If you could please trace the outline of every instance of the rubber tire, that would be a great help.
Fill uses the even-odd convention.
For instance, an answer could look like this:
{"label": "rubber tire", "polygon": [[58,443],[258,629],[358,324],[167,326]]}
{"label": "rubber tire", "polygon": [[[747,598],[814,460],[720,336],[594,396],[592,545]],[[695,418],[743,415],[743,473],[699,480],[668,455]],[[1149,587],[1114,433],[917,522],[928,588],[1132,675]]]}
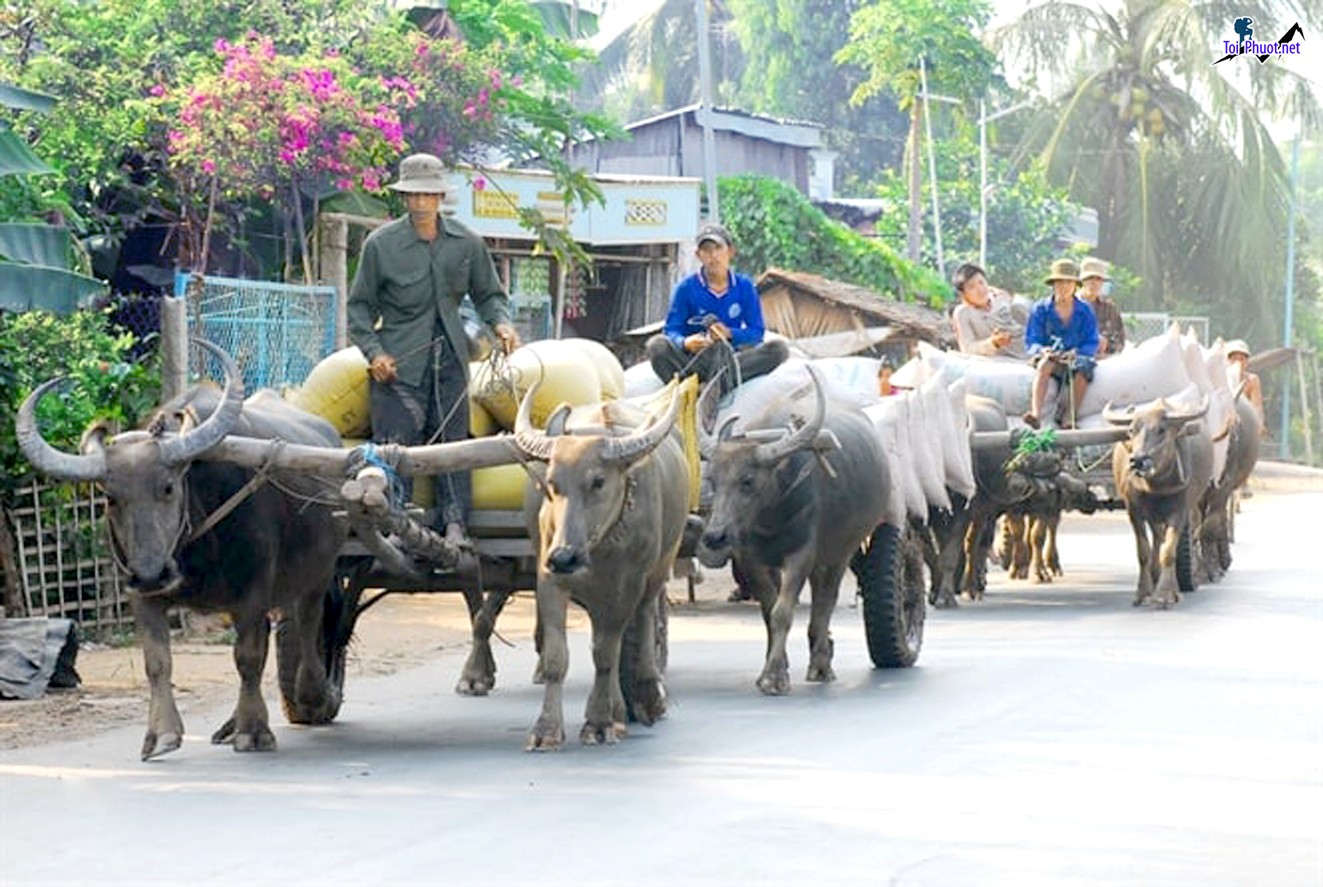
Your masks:
{"label": "rubber tire", "polygon": [[851,565],[858,579],[867,644],[871,661],[876,668],[910,668],[917,662],[922,645],[926,598],[923,582],[906,581],[905,544],[899,529],[884,523],[875,529],[866,549],[854,558]]}
{"label": "rubber tire", "polygon": [[1187,520],[1180,537],[1176,554],[1175,567],[1178,588],[1181,593],[1191,593],[1198,590],[1198,582],[1195,563],[1195,546],[1192,536],[1191,524]]}
{"label": "rubber tire", "polygon": [[358,603],[361,591],[350,590],[344,579],[337,579],[324,604],[322,627],[318,646],[336,702],[329,714],[307,712],[295,701],[295,681],[301,658],[297,627],[291,617],[282,618],[276,629],[277,674],[283,713],[290,724],[325,724],[334,720],[342,704],[345,679],[347,649],[358,614]]}

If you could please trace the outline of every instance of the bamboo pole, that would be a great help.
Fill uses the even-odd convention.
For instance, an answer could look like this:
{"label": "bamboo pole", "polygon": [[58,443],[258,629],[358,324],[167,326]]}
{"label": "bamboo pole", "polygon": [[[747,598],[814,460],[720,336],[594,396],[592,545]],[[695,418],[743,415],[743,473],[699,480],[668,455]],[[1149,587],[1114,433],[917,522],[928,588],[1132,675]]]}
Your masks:
{"label": "bamboo pole", "polygon": [[[402,475],[436,474],[521,462],[521,455],[510,434],[448,443],[409,447],[394,445],[377,445],[377,452]],[[327,477],[343,477],[353,449],[309,446],[229,435],[215,447],[200,456],[201,460],[226,462],[251,468],[258,468],[268,464],[273,468]]]}

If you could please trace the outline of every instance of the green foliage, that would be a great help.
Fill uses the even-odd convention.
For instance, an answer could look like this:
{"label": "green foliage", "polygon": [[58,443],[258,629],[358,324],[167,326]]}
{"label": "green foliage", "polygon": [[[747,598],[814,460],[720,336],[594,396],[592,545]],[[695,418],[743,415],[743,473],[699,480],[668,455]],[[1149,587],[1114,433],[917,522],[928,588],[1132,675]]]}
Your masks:
{"label": "green foliage", "polygon": [[852,15],[849,41],[836,56],[837,63],[860,65],[866,75],[851,98],[858,103],[887,89],[898,98],[902,110],[910,107],[920,90],[920,55],[925,59],[929,91],[967,99],[981,97],[996,80],[997,57],[983,45],[978,36],[991,17],[991,5],[983,0],[910,0],[902,6],[887,0],[875,0]]}
{"label": "green foliage", "polygon": [[[1001,156],[990,155],[988,165],[987,273],[991,284],[1014,292],[1033,294],[1041,291],[1041,279],[1052,258],[1058,254],[1057,239],[1077,209],[1067,198],[1065,189],[1049,185],[1040,165],[1033,164],[1017,172]],[[935,141],[944,253],[948,272],[967,260],[978,262],[979,162],[977,146],[968,132],[945,133]],[[904,206],[909,196],[904,178],[892,172],[885,176],[876,193],[897,207]],[[880,219],[876,230],[887,242],[904,242],[907,221],[901,213],[888,213]],[[925,240],[934,243],[934,220],[929,213],[925,218]],[[933,249],[925,249],[925,255],[934,255]]]}
{"label": "green foliage", "polygon": [[45,397],[37,414],[44,435],[53,446],[76,451],[82,433],[92,421],[103,420],[120,429],[133,426],[159,402],[159,373],[155,367],[130,362],[127,356],[134,340],[131,335],[112,330],[105,312],[79,311],[63,318],[42,311],[16,314],[0,313],[0,498],[26,478],[30,469],[18,450],[13,420],[24,398],[38,384],[58,375],[70,379],[62,389]]}
{"label": "green foliage", "polygon": [[1131,307],[1212,316],[1215,328],[1234,330],[1246,338],[1273,341],[1281,327],[1281,294],[1285,266],[1286,170],[1281,156],[1264,124],[1272,115],[1285,114],[1307,123],[1318,118],[1318,106],[1299,77],[1280,64],[1245,64],[1245,58],[1214,65],[1216,42],[1204,36],[1225,32],[1233,16],[1249,15],[1257,22],[1289,22],[1298,17],[1299,5],[1291,0],[1248,0],[1232,8],[1224,3],[1194,4],[1176,0],[1132,0],[1111,11],[1059,0],[1033,6],[998,36],[998,49],[1019,58],[1035,74],[1053,75],[1055,96],[1028,131],[1021,150],[1045,160],[1051,181],[1069,187],[1071,198],[1099,211],[1101,255],[1132,267],[1143,279]]}
{"label": "green foliage", "polygon": [[[39,187],[0,195],[0,206],[12,201],[26,216],[59,207],[81,235],[104,233],[116,236],[145,221],[180,220],[180,203],[190,194],[210,195],[208,185],[176,180],[166,165],[168,128],[152,106],[152,91],[178,88],[215,69],[214,46],[222,39],[232,45],[267,36],[280,57],[314,59],[325,67],[352,61],[362,84],[409,75],[397,52],[421,38],[402,12],[385,12],[383,4],[336,0],[98,0],[30,0],[15,27],[0,27],[0,79],[59,96],[63,113],[45,121],[28,112],[17,116],[15,132],[49,158],[57,172]],[[452,54],[462,59],[462,71],[428,70],[421,103],[394,96],[388,106],[413,126],[408,149],[423,150],[436,144],[441,126],[448,143],[467,146],[475,158],[488,148],[521,161],[535,155],[544,158],[571,200],[594,200],[597,191],[558,159],[567,140],[609,136],[614,130],[605,119],[577,112],[565,98],[575,79],[574,64],[588,55],[568,41],[548,35],[541,14],[521,0],[451,0],[448,14],[466,31],[466,43]],[[256,234],[254,209],[237,200],[222,208],[229,216],[231,245]],[[299,176],[304,197],[327,194],[344,177],[326,169],[313,183]],[[261,124],[230,113],[226,125]],[[432,37],[433,45],[451,41]],[[485,88],[488,106],[479,98]]]}
{"label": "green foliage", "polygon": [[829,62],[847,43],[851,15],[864,4],[864,0],[841,0],[831,3],[806,3],[801,0],[727,0],[733,17],[731,25],[744,55],[759,62],[744,67],[736,95],[740,108],[777,117],[823,124],[826,147],[838,152],[837,168],[843,190],[861,194],[864,186],[878,181],[884,169],[900,163],[907,123],[891,95],[877,95],[856,106],[848,98],[865,75],[857,64],[834,65]]}
{"label": "green foliage", "polygon": [[736,265],[756,275],[771,266],[811,273],[858,285],[898,299],[924,301],[939,306],[953,295],[948,284],[931,270],[910,265],[882,242],[869,239],[831,220],[791,186],[778,180],[753,175],[718,179],[722,219],[731,232],[737,247]]}

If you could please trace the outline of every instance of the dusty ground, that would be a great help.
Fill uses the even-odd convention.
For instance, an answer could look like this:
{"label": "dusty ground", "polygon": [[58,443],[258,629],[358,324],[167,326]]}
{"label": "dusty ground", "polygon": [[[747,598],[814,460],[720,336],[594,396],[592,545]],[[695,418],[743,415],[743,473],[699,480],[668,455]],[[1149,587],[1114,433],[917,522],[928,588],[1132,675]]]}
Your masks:
{"label": "dusty ground", "polygon": [[[41,699],[28,701],[0,700],[0,749],[11,749],[86,737],[108,729],[136,723],[145,725],[149,695],[139,646],[116,647],[84,643],[75,663],[83,684],[76,690],[53,690]],[[350,685],[358,678],[391,674],[420,664],[450,651],[467,651],[469,634],[467,610],[460,595],[440,593],[415,595],[391,594],[372,606],[359,620],[348,653],[346,683]],[[189,734],[205,736],[218,726],[203,719],[201,713],[214,711],[234,701],[238,684],[228,637],[221,627],[195,623],[199,628],[173,638],[173,680],[177,703]],[[534,611],[532,593],[520,593],[508,603],[497,624],[498,634],[512,643],[532,643]],[[272,651],[264,676],[264,695],[273,720],[283,723]],[[719,595],[722,601],[730,588],[729,579],[711,577],[701,586],[705,597]],[[571,630],[587,629],[587,617],[582,611],[572,607],[567,624]],[[686,595],[686,584],[675,580],[668,589],[674,601]],[[499,658],[500,638],[492,639]]]}
{"label": "dusty ground", "polygon": [[[75,663],[83,685],[75,690],[52,691],[40,699],[28,701],[0,700],[0,750],[84,737],[124,724],[145,723],[149,696],[140,647],[136,644],[120,647],[84,643]],[[365,676],[387,675],[427,661],[447,651],[468,649],[468,618],[462,597],[456,594],[404,595],[388,595],[362,616],[349,649],[347,683]],[[199,713],[222,708],[236,697],[238,682],[228,638],[220,626],[201,624],[194,630],[176,637],[172,644],[176,699],[190,735],[207,735],[218,725],[203,722]],[[508,604],[498,623],[499,634],[516,642],[532,641],[533,596],[522,593]],[[273,651],[265,672],[264,693],[273,720],[281,718]]]}

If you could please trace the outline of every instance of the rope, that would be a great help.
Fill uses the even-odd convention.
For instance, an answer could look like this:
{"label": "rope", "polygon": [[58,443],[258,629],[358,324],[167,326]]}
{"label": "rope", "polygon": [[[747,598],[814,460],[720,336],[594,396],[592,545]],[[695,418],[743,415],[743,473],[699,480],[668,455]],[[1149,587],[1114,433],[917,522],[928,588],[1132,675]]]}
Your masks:
{"label": "rope", "polygon": [[383,457],[379,448],[373,442],[367,442],[351,450],[346,472],[351,476],[356,474],[365,467],[374,467],[383,471],[387,478],[389,486],[392,508],[403,508],[408,503],[403,479],[392,465]]}
{"label": "rope", "polygon": [[286,444],[283,440],[275,439],[265,461],[254,473],[253,477],[208,516],[199,527],[192,532],[184,544],[190,544],[214,528],[231,513],[258,488],[267,481],[269,473],[278,455]]}

